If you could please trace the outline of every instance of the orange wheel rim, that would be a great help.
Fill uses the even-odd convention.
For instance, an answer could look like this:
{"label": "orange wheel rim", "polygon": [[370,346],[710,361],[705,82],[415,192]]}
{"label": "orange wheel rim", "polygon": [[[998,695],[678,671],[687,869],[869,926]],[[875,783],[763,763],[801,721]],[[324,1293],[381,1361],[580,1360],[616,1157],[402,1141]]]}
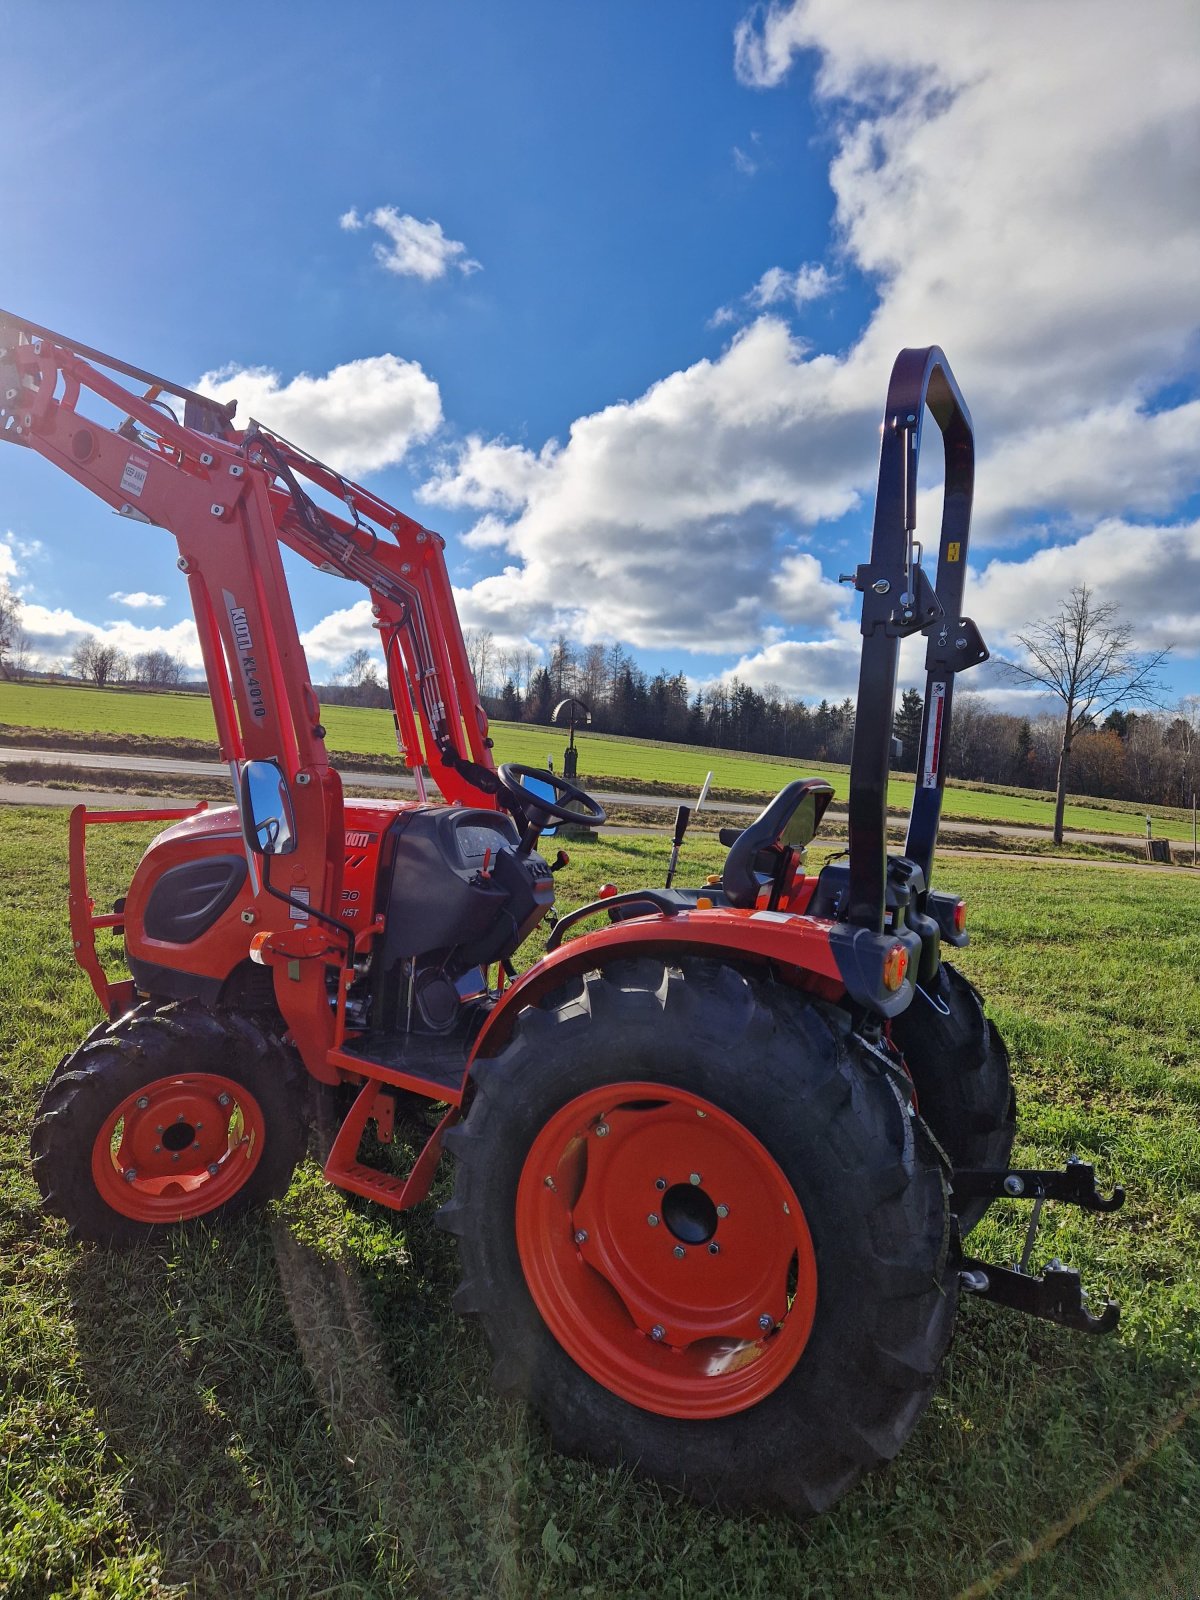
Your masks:
{"label": "orange wheel rim", "polygon": [[644,1410],[677,1418],[711,1419],[748,1409],[773,1391],[792,1372],[808,1341],[816,1308],[817,1276],[813,1242],[799,1201],[775,1159],[739,1121],[707,1100],[663,1084],[632,1082],[602,1086],[572,1100],[547,1120],[528,1153],[517,1188],[516,1237],[522,1268],[537,1308],[559,1344],[581,1368],[610,1391]]}
{"label": "orange wheel rim", "polygon": [[122,1101],[103,1123],[93,1145],[91,1170],[99,1195],[114,1210],[137,1221],[162,1224],[190,1219],[212,1211],[233,1197],[246,1183],[262,1157],[265,1119],[257,1100],[240,1084],[219,1074],[184,1074],[153,1081]]}

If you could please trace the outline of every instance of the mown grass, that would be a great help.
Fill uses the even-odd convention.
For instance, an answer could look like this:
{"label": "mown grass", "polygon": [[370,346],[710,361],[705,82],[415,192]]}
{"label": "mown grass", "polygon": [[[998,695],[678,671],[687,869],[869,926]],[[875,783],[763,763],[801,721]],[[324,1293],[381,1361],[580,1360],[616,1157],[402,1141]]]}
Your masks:
{"label": "mown grass", "polygon": [[[828,776],[841,803],[849,793],[847,768],[808,760],[798,765],[778,758],[588,733],[579,735],[581,781],[610,786],[625,780],[664,787],[668,793],[696,794],[711,769],[716,789],[749,796],[772,795],[795,774]],[[112,735],[135,734],[162,741],[216,741],[208,698],[193,694],[156,694],[30,683],[0,683],[0,725]],[[955,819],[1048,828],[1053,824],[1053,800],[1042,792],[950,784],[944,792],[943,815]],[[1155,815],[1155,835],[1179,841],[1191,841],[1191,820],[1178,809],[1069,799],[1064,822],[1069,830],[1135,836],[1143,834],[1145,809]],[[329,706],[322,711],[329,749],[339,756],[392,757],[396,748],[391,713],[375,709]],[[492,723],[496,759],[542,766],[550,755],[560,771],[566,730],[519,723]],[[889,783],[889,806],[907,814],[913,799],[913,781],[898,776]]]}
{"label": "mown grass", "polygon": [[[1019,1157],[1056,1164],[1074,1150],[1131,1190],[1125,1210],[1099,1221],[1049,1207],[1039,1256],[1074,1260],[1094,1292],[1115,1292],[1125,1305],[1119,1334],[1097,1341],[976,1304],[965,1304],[941,1389],[904,1454],[818,1522],[698,1510],[629,1475],[554,1456],[533,1417],[490,1394],[483,1342],[450,1311],[456,1264],[427,1207],[405,1219],[340,1197],[307,1162],[275,1215],[125,1254],[75,1247],[40,1210],[27,1163],[28,1128],[49,1068],[95,1021],[89,988],[71,960],[65,922],[65,814],[22,810],[0,816],[0,868],[6,888],[0,1148],[0,1592],[7,1596],[560,1596],[953,1596],[994,1582],[1005,1597],[1113,1600],[1191,1592],[1200,1578],[1195,1511],[1200,1482],[1200,1302],[1196,1265],[1200,1215],[1200,937],[1191,882],[1076,866],[954,861],[944,876],[970,898],[976,941],[962,958],[1012,1047],[1022,1111]],[[574,903],[603,882],[662,882],[664,842],[631,837],[609,845],[574,845],[559,897]],[[100,830],[90,851],[99,903],[122,891],[145,829]],[[988,1217],[972,1240],[983,1256],[1016,1250],[1020,1221]],[[684,882],[719,864],[720,849],[710,840],[685,847]]]}

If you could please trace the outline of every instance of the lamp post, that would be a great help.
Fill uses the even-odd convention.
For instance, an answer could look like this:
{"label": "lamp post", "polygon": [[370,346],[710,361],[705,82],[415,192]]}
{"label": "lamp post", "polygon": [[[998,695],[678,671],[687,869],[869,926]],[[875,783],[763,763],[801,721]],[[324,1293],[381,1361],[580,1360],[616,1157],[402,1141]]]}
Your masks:
{"label": "lamp post", "polygon": [[578,754],[575,744],[575,732],[578,722],[585,726],[590,725],[592,720],[591,712],[584,702],[574,697],[566,697],[556,705],[552,714],[552,723],[561,722],[563,710],[569,710],[569,744],[564,752],[563,775],[568,781],[574,782],[577,776]]}

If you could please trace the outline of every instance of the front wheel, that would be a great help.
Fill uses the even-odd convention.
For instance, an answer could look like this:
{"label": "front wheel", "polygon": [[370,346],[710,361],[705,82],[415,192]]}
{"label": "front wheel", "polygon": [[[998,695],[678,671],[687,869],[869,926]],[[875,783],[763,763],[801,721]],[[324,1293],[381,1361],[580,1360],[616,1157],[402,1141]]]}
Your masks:
{"label": "front wheel", "polygon": [[33,1171],[47,1209],[66,1218],[77,1236],[104,1244],[129,1244],[171,1224],[234,1214],[282,1194],[304,1149],[303,1074],[292,1056],[248,1019],[233,1013],[214,1013],[194,1004],[176,1004],[157,1010],[148,1005],[97,1031],[59,1065],[47,1086],[32,1133]]}
{"label": "front wheel", "polygon": [[826,1508],[868,1467],[895,1455],[925,1408],[951,1331],[956,1297],[945,1186],[936,1154],[895,1083],[853,1037],[843,1016],[780,986],[760,984],[720,964],[621,963],[522,1013],[506,1051],[472,1069],[476,1093],[466,1122],[447,1139],[458,1160],[455,1195],[439,1219],[458,1236],[464,1279],[455,1305],[480,1316],[496,1359],[496,1381],[531,1398],[561,1449],[630,1464],[707,1502],[781,1501],[804,1513]]}

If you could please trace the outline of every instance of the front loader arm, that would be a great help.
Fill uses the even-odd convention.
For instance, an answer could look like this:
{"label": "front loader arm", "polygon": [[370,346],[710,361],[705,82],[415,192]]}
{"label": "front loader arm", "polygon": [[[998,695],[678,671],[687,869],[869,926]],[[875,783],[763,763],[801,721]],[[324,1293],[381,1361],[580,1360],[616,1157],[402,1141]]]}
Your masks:
{"label": "front loader arm", "polygon": [[[321,909],[338,906],[343,845],[341,785],[327,758],[319,709],[291,607],[265,474],[249,470],[236,435],[218,406],[156,381],[147,395],[137,395],[66,347],[29,333],[0,313],[0,438],[33,449],[127,518],[169,529],[178,542],[180,570],[186,573],[223,760],[236,771],[245,760],[277,760],[294,796],[298,849],[276,865],[276,887]],[[219,431],[207,432],[181,422],[158,401],[163,391],[181,393],[194,421]],[[78,408],[84,395],[124,418],[116,427],[105,426]],[[260,918],[267,927],[287,921],[289,908],[260,894]]]}
{"label": "front loader arm", "polygon": [[[409,767],[429,766],[448,799],[491,805],[491,744],[455,608],[440,537],[257,423],[240,432],[232,423],[234,409],[0,311],[0,438],[33,448],[125,516],[166,527],[180,540],[180,562],[190,586],[224,760],[241,760],[265,753],[277,756],[289,777],[303,766],[327,767],[317,708],[279,559],[280,541],[322,570],[362,583],[370,592],[383,646],[398,730]],[[218,640],[232,665],[251,612],[258,615],[253,669],[225,671]],[[85,391],[125,418],[116,429],[96,424],[77,409]],[[316,505],[306,483],[346,506],[349,519]],[[102,366],[148,386],[140,395],[98,368]],[[162,401],[165,394],[182,403],[183,423]],[[277,720],[271,706],[288,708]]]}

